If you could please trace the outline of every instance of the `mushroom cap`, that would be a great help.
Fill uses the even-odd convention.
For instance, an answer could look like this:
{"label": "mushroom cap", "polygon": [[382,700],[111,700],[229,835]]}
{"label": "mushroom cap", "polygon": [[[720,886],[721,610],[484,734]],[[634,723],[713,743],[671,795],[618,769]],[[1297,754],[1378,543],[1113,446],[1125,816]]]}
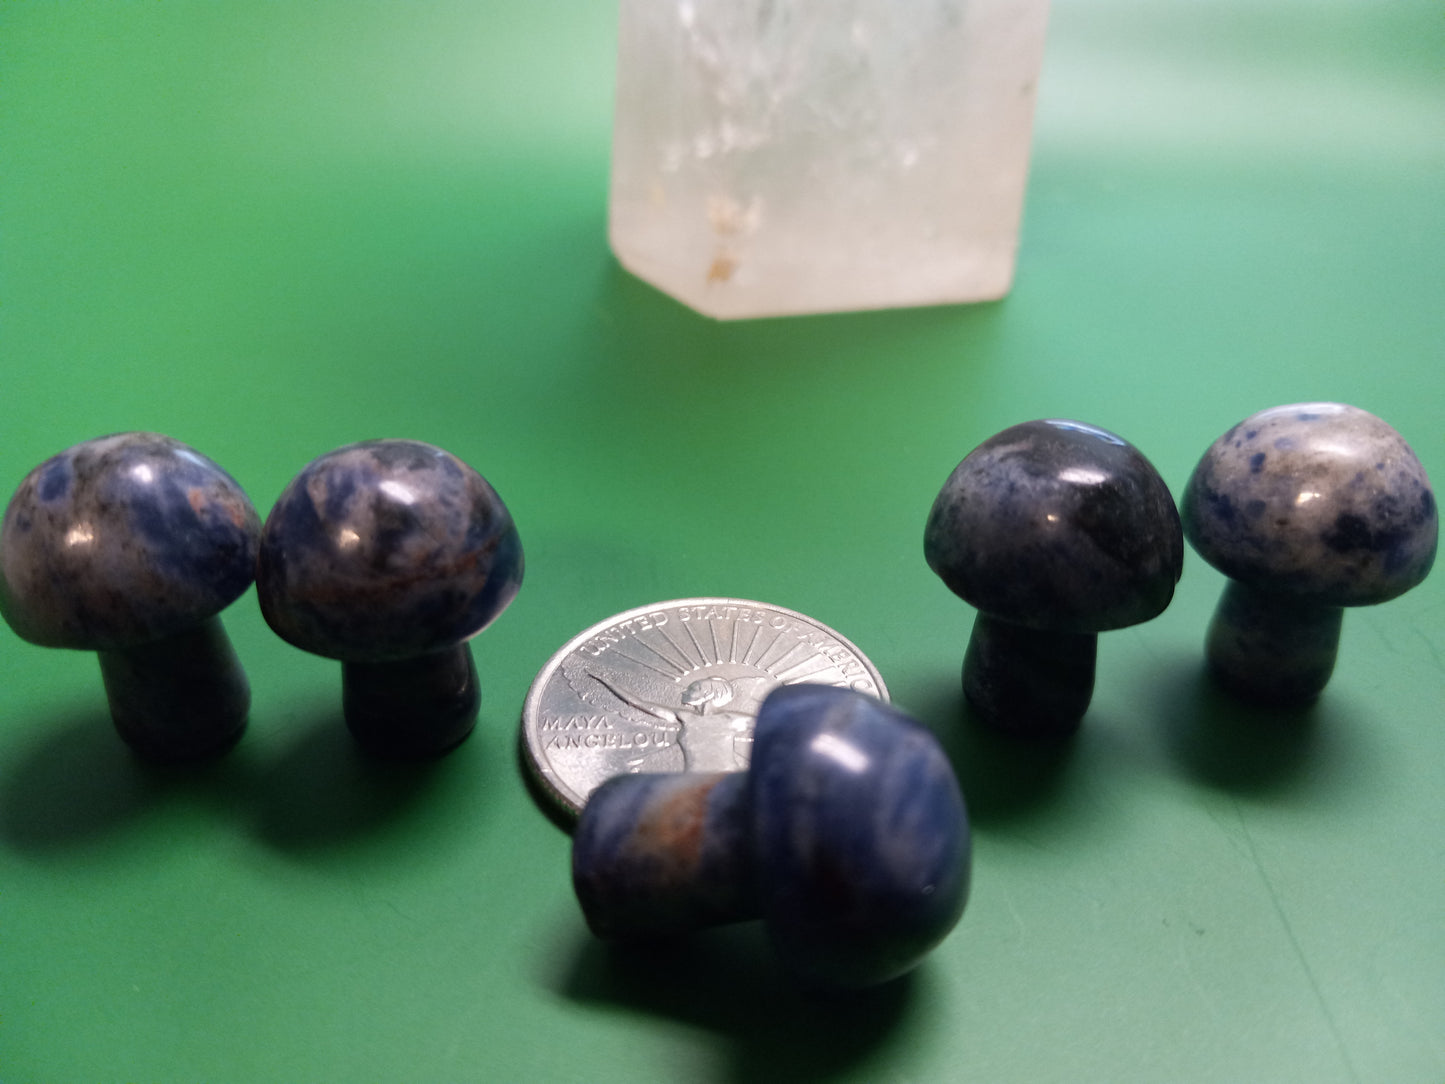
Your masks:
{"label": "mushroom cap", "polygon": [[130,432],[88,440],[52,457],[27,474],[9,503],[0,532],[0,612],[20,637],[45,646],[111,651],[170,636],[214,615],[241,595],[253,579],[260,525],[258,514],[237,482],[215,463],[176,439],[154,433]]}
{"label": "mushroom cap", "polygon": [[1168,488],[1148,460],[1137,449],[1108,431],[1073,420],[1038,420],[1012,426],[979,445],[953,470],[934,503],[925,530],[924,548],[928,564],[956,594],[985,613],[1014,625],[1062,632],[1094,633],[1147,621],[1166,609],[1182,571],[1183,543],[1180,518]]}
{"label": "mushroom cap", "polygon": [[348,662],[377,662],[411,658],[460,644],[490,624],[515,597],[523,576],[523,554],[515,524],[500,497],[481,475],[452,454],[429,444],[408,440],[372,440],[340,448],[313,461],[285,488],[266,520],[259,553],[257,589],[264,618],[279,636],[303,650]]}
{"label": "mushroom cap", "polygon": [[1390,600],[1422,581],[1432,566],[1438,539],[1438,510],[1423,466],[1399,433],[1381,419],[1362,409],[1340,403],[1306,403],[1267,408],[1233,427],[1212,444],[1191,474],[1181,503],[1187,538],[1203,559],[1231,578],[1253,587],[1335,606],[1367,605]]}
{"label": "mushroom cap", "polygon": [[758,714],[749,779],[758,888],[773,945],[792,970],[812,985],[850,989],[884,982],[909,970],[954,928],[966,905],[970,876],[970,832],[963,799],[949,761],[930,730],[872,696],[837,687],[803,684],[778,687],[764,702]]}

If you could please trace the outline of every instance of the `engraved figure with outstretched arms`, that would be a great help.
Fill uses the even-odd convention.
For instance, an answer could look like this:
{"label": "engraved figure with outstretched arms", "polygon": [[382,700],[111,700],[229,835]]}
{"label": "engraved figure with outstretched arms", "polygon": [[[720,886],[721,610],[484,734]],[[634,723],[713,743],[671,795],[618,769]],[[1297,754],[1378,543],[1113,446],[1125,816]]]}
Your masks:
{"label": "engraved figure with outstretched arms", "polygon": [[732,683],[722,677],[708,676],[693,681],[683,690],[681,706],[674,707],[642,700],[589,671],[589,676],[623,703],[676,729],[678,744],[682,752],[685,770],[696,772],[715,772],[740,770],[747,767],[750,759],[752,731],[755,719],[754,714],[724,709],[736,697]]}

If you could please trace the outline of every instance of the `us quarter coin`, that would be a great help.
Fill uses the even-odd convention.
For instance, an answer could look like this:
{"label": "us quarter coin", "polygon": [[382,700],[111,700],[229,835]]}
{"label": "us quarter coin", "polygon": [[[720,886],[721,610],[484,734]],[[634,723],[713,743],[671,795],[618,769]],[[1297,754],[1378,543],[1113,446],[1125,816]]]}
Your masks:
{"label": "us quarter coin", "polygon": [[565,808],[578,813],[592,790],[611,777],[624,773],[741,770],[749,765],[755,716],[766,694],[781,684],[814,683],[851,688],[888,700],[885,683],[875,667],[848,639],[817,621],[791,609],[734,598],[695,598],[663,602],[626,611],[583,631],[562,647],[537,674],[525,701],[522,720],[523,743],[530,767],[544,790]]}

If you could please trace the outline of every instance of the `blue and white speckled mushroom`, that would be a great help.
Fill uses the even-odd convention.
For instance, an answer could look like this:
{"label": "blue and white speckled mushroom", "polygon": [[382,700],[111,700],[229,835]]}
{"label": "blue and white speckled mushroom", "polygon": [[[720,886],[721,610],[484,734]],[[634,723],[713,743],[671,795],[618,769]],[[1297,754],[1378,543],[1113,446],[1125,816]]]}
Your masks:
{"label": "blue and white speckled mushroom", "polygon": [[481,475],[453,455],[430,444],[407,440],[372,440],[340,448],[313,461],[286,488],[267,517],[261,543],[256,584],[263,614],[277,635],[301,649],[343,662],[343,708],[348,726],[362,746],[386,756],[427,756],[445,752],[463,740],[473,728],[480,703],[475,664],[466,641],[489,625],[513,601],[523,577],[523,553],[515,525],[500,497]]}
{"label": "blue and white speckled mushroom", "polygon": [[250,689],[217,615],[252,583],[260,524],[252,504],[232,477],[210,460],[178,440],[152,433],[126,433],[91,440],[59,453],[29,473],[9,503],[0,534],[0,611],[19,636],[39,645],[97,651],[113,720],[121,736],[143,757],[160,761],[200,760],[227,751],[244,732]]}
{"label": "blue and white speckled mushroom", "polygon": [[1207,656],[1219,682],[1245,698],[1267,703],[1298,704],[1312,702],[1327,684],[1335,663],[1344,608],[1390,601],[1424,580],[1433,563],[1438,540],[1438,512],[1424,468],[1400,434],[1378,417],[1356,407],[1335,403],[1305,403],[1269,408],[1239,423],[1214,442],[1194,470],[1182,499],[1186,537],[1203,558],[1230,578],[1207,635]]}
{"label": "blue and white speckled mushroom", "polygon": [[592,932],[606,938],[647,939],[689,932],[708,925],[763,918],[776,951],[791,972],[809,986],[844,989],[877,985],[909,971],[953,929],[965,908],[970,881],[970,833],[963,800],[950,764],[932,734],[905,714],[865,694],[827,686],[802,684],[778,687],[764,702],[757,716],[752,766],[744,773],[664,773],[616,776],[590,795],[573,834],[573,883]]}

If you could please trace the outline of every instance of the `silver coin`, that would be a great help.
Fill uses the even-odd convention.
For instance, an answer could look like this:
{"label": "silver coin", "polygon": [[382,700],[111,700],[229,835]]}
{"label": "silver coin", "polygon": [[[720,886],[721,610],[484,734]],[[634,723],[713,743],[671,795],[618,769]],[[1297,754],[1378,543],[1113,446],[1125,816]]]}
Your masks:
{"label": "silver coin", "polygon": [[526,698],[522,719],[523,743],[531,769],[545,791],[569,811],[579,812],[592,790],[611,777],[624,773],[741,770],[749,765],[755,716],[766,694],[781,684],[814,683],[852,688],[888,700],[886,685],[874,666],[848,639],[810,617],[778,606],[734,598],[695,598],[663,602],[626,611],[583,631],[561,648],[539,672]]}

